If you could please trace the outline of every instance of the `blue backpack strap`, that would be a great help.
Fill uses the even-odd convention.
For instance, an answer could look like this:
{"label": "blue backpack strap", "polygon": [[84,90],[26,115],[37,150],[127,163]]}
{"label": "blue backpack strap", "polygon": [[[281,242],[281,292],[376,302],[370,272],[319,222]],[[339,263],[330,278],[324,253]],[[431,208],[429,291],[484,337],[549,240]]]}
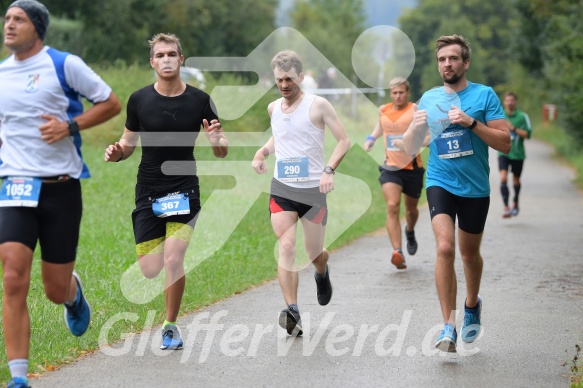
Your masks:
{"label": "blue backpack strap", "polygon": [[[67,109],[67,115],[69,119],[71,119],[79,115],[83,112],[83,107],[80,94],[69,86],[66,79],[64,66],[66,58],[70,55],[70,53],[57,50],[53,48],[48,48],[47,53],[53,61],[60,84],[69,102],[69,105]],[[74,134],[73,138],[77,151],[83,162],[83,169],[80,178],[88,178],[91,176],[88,168],[83,159],[81,151],[82,139],[80,133],[78,132]]]}

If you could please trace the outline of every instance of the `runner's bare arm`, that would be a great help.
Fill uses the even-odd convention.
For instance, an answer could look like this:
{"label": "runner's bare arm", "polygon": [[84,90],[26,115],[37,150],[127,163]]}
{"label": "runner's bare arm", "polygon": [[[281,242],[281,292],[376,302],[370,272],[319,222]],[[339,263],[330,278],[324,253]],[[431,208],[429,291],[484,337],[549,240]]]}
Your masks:
{"label": "runner's bare arm", "polygon": [[418,154],[420,147],[428,145],[430,140],[430,135],[428,131],[429,127],[427,123],[427,114],[425,110],[418,110],[418,106],[415,103],[413,107],[414,111],[414,117],[409,127],[403,136],[403,142],[406,153],[410,155]]}
{"label": "runner's bare arm", "polygon": [[[511,141],[509,129],[505,119],[499,119],[495,120],[487,121],[485,125],[478,120],[472,130],[479,137],[489,146],[500,152],[506,153],[510,152],[511,146]],[[475,119],[464,112],[459,108],[452,105],[451,109],[448,113],[448,117],[453,124],[458,124],[467,128],[473,124]]]}
{"label": "runner's bare arm", "polygon": [[321,115],[324,125],[327,126],[338,143],[334,149],[331,156],[328,161],[327,165],[335,169],[339,166],[343,158],[350,148],[350,141],[344,127],[335,110],[328,100],[318,96],[315,101],[316,107],[321,113]]}
{"label": "runner's bare arm", "polygon": [[254,157],[252,162],[252,166],[257,173],[260,174],[267,173],[268,169],[267,168],[266,157],[271,154],[275,152],[274,141],[273,135],[271,136],[264,146],[261,147],[256,153]]}
{"label": "runner's bare arm", "polygon": [[209,123],[206,119],[203,119],[203,127],[208,139],[209,139],[214,156],[218,158],[223,158],[227,156],[228,152],[228,141],[223,132],[222,126],[218,120],[213,120]]}
{"label": "runner's bare arm", "polygon": [[119,141],[112,145],[110,145],[106,148],[104,160],[107,162],[118,162],[126,159],[130,157],[133,153],[137,145],[139,138],[139,132],[130,131],[129,129],[125,128],[124,133]]}

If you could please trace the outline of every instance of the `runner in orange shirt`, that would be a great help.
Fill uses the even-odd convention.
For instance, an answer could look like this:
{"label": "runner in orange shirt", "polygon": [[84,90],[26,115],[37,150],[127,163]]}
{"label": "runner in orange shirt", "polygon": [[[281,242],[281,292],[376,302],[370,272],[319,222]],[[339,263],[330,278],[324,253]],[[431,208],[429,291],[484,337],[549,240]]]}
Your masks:
{"label": "runner in orange shirt", "polygon": [[414,228],[418,218],[418,211],[417,206],[422,191],[423,183],[424,167],[420,155],[410,155],[405,153],[402,138],[403,134],[413,120],[414,104],[408,101],[410,87],[408,81],[403,78],[394,78],[389,84],[392,102],[381,106],[379,110],[379,121],[376,125],[371,135],[367,136],[364,146],[365,150],[369,152],[378,138],[383,136],[385,147],[385,159],[383,165],[378,167],[381,173],[379,179],[387,205],[386,227],[393,249],[391,263],[399,269],[405,269],[407,265],[402,249],[402,240],[400,218],[401,195],[403,192],[406,211],[405,216],[406,221],[405,232],[407,243],[407,250],[410,255],[414,255],[418,247],[414,232]]}

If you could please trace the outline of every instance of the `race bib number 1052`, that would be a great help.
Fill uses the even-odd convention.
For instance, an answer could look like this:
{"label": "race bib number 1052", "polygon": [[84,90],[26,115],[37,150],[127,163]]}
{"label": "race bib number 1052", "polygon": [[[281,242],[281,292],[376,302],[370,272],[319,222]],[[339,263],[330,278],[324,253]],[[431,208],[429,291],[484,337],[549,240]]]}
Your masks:
{"label": "race bib number 1052", "polygon": [[7,177],[3,179],[0,195],[0,207],[37,207],[39,199],[42,182],[41,178],[25,177]]}

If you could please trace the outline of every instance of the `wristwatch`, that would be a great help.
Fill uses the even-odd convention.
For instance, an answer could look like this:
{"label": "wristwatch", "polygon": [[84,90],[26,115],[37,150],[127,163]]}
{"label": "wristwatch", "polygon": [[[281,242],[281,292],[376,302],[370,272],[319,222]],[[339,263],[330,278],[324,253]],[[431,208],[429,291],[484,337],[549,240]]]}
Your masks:
{"label": "wristwatch", "polygon": [[330,166],[326,166],[323,171],[325,173],[334,175],[335,174],[335,170],[331,167]]}
{"label": "wristwatch", "polygon": [[68,127],[70,135],[71,136],[75,135],[74,134],[79,132],[79,128],[78,124],[75,120],[71,119],[66,123],[68,123]]}
{"label": "wristwatch", "polygon": [[474,118],[472,123],[471,124],[468,128],[468,129],[472,130],[476,127],[477,123],[477,120]]}

